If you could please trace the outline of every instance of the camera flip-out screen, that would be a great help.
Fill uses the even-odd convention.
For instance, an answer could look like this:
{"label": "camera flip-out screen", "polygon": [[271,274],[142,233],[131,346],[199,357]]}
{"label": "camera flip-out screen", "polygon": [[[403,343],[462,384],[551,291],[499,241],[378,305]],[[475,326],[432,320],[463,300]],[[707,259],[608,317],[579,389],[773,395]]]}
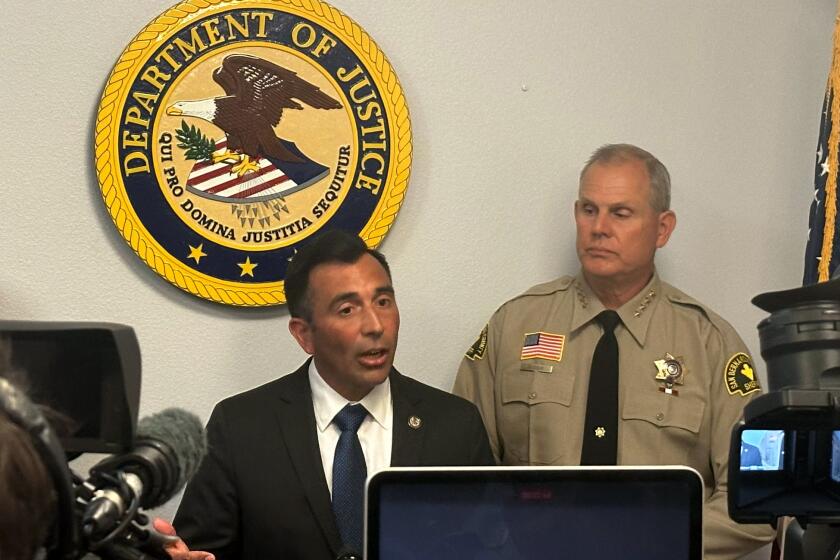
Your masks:
{"label": "camera flip-out screen", "polygon": [[740,471],[776,471],[783,470],[785,453],[784,445],[785,437],[785,430],[766,430],[751,429],[741,432],[740,455]]}
{"label": "camera flip-out screen", "polygon": [[802,429],[756,429],[743,426],[734,432],[729,475],[729,507],[732,518],[740,522],[771,522],[783,515],[804,517],[813,520],[834,520],[840,513],[840,430],[822,428]]}
{"label": "camera flip-out screen", "polygon": [[0,321],[0,336],[11,348],[12,366],[26,372],[32,400],[48,406],[60,416],[55,427],[65,451],[71,456],[86,452],[117,453],[129,450],[133,440],[140,394],[140,350],[134,331],[128,326],[108,323],[11,321]]}

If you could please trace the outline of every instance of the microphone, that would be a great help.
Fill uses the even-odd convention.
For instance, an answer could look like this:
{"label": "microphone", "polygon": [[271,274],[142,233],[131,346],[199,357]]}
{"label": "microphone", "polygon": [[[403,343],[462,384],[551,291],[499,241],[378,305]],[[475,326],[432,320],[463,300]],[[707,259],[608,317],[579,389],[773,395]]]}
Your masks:
{"label": "microphone", "polygon": [[82,519],[82,529],[85,535],[93,540],[111,537],[127,525],[131,518],[123,519],[126,510],[132,508],[131,515],[135,513],[138,507],[153,508],[162,505],[181,490],[197,471],[207,451],[206,435],[202,423],[194,414],[178,408],[169,408],[139,421],[134,446],[129,453],[108,457],[91,468],[87,483],[95,489],[92,500],[87,504]]}

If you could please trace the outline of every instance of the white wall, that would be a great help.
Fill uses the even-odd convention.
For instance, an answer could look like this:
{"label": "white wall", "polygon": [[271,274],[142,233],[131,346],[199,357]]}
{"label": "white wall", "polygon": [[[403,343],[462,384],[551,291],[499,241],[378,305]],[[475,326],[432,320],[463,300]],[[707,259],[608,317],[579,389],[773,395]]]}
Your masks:
{"label": "white wall", "polygon": [[[392,263],[403,322],[397,366],[408,374],[448,390],[461,356],[500,302],[533,284],[576,269],[572,210],[578,170],[594,148],[606,142],[632,141],[656,153],[671,170],[678,228],[658,259],[662,276],[726,316],[758,355],[756,324],[764,314],[748,302],[756,293],[800,284],[821,102],[830,59],[835,0],[585,1],[333,0],[377,40],[401,79],[411,112],[414,135],[413,173],[404,207],[382,248]],[[116,321],[134,325],[142,347],[144,371],[141,415],[172,405],[194,410],[205,420],[217,400],[293,370],[305,357],[287,333],[285,309],[236,309],[205,302],[172,287],[143,264],[121,238],[102,204],[93,166],[92,133],[100,92],[116,59],[137,32],[175,0],[46,1],[4,0],[0,28],[4,45],[0,65],[0,113],[2,120],[0,250],[0,316],[7,319]]]}

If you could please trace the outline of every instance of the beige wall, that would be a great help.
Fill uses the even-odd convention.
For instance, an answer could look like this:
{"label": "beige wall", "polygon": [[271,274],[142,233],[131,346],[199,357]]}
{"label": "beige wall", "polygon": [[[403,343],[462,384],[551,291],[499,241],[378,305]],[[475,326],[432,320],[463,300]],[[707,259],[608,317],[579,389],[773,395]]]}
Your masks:
{"label": "beige wall", "polygon": [[[800,284],[820,108],[829,63],[834,0],[590,1],[333,0],[377,40],[400,77],[410,107],[414,133],[414,163],[409,191],[399,218],[382,247],[392,263],[404,325],[396,365],[406,373],[443,388],[450,388],[460,357],[500,302],[534,284],[575,269],[572,212],[578,169],[594,148],[605,142],[630,141],[654,151],[672,171],[678,228],[658,262],[663,276],[730,319],[757,355],[756,324],[764,315],[748,302],[755,293]],[[143,414],[177,405],[197,412],[205,420],[217,400],[293,370],[305,357],[287,334],[285,309],[235,309],[204,302],[169,285],[144,265],[119,236],[102,204],[93,168],[92,133],[100,92],[116,59],[135,33],[175,0],[44,1],[3,0],[0,27],[4,45],[0,65],[0,113],[2,117],[0,252],[0,317],[11,319],[116,321],[135,326],[144,359]]]}

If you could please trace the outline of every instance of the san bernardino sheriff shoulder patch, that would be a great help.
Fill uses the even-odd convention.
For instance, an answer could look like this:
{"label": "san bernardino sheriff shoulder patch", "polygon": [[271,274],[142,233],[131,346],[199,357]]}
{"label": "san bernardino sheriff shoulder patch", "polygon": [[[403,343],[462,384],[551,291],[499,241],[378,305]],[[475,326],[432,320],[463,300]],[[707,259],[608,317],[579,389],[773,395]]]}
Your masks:
{"label": "san bernardino sheriff shoulder patch", "polygon": [[141,259],[169,282],[194,295],[220,303],[245,306],[277,305],[286,302],[283,288],[287,265],[299,246],[319,230],[342,229],[359,234],[370,247],[377,247],[391,226],[405,196],[411,165],[411,130],[407,107],[397,76],[376,44],[358,24],[332,6],[317,0],[189,0],[166,11],[137,35],[118,60],[103,91],[96,124],[95,153],[97,174],[103,199],[119,232]]}
{"label": "san bernardino sheriff shoulder patch", "polygon": [[753,368],[750,356],[743,352],[738,352],[731,357],[724,368],[724,381],[730,395],[736,395],[745,396],[760,389],[757,373]]}
{"label": "san bernardino sheriff shoulder patch", "polygon": [[485,325],[478,338],[465,353],[465,357],[472,361],[484,359],[483,358],[485,354],[487,345],[488,329],[489,325]]}

